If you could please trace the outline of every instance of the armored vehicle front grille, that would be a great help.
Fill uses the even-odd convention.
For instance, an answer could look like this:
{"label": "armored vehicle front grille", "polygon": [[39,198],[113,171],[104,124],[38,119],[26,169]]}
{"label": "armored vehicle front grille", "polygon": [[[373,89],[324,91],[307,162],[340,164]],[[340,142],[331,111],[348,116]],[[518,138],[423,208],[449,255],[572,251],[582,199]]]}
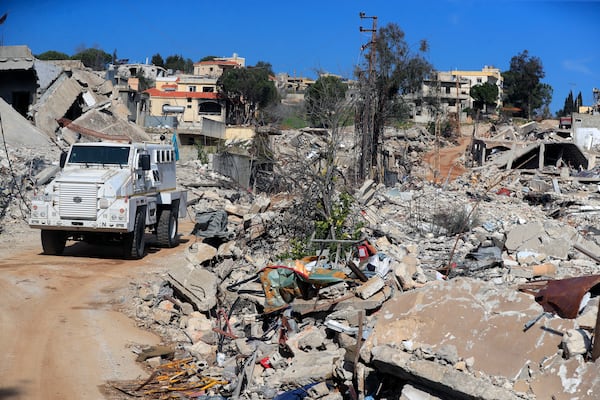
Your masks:
{"label": "armored vehicle front grille", "polygon": [[61,183],[59,189],[59,207],[60,217],[63,219],[90,220],[96,220],[97,216],[97,186],[94,184],[71,184]]}

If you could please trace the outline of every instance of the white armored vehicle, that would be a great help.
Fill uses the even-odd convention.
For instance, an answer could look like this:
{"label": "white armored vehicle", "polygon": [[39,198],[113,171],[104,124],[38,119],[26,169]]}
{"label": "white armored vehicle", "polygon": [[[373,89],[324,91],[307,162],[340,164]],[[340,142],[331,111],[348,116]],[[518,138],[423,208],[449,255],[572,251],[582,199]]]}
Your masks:
{"label": "white armored vehicle", "polygon": [[45,188],[44,193],[33,197],[29,222],[30,227],[41,229],[41,240],[44,254],[62,255],[67,239],[94,243],[113,243],[122,247],[124,258],[141,259],[145,253],[145,234],[147,230],[155,234],[158,245],[171,248],[178,244],[178,217],[186,217],[187,191],[176,190],[176,166],[175,149],[171,144],[145,143],[94,142],[73,144],[68,152],[61,157],[61,171]]}

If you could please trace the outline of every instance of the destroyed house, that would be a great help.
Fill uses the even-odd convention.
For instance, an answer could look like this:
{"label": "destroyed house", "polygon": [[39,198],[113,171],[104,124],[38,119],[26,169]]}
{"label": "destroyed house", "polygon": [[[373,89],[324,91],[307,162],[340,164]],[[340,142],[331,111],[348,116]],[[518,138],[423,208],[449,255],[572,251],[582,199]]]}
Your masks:
{"label": "destroyed house", "polygon": [[38,83],[38,79],[35,67],[35,59],[30,49],[26,46],[0,46],[0,96],[9,104],[22,115],[26,116],[30,107],[35,101],[37,93]]}

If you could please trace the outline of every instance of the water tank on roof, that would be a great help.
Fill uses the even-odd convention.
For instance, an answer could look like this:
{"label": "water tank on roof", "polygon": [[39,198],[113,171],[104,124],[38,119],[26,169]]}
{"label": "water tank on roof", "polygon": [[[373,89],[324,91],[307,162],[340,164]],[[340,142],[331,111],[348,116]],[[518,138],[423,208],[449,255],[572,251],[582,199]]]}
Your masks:
{"label": "water tank on roof", "polygon": [[185,107],[183,106],[179,106],[163,105],[162,108],[162,112],[165,113],[183,113],[185,109]]}

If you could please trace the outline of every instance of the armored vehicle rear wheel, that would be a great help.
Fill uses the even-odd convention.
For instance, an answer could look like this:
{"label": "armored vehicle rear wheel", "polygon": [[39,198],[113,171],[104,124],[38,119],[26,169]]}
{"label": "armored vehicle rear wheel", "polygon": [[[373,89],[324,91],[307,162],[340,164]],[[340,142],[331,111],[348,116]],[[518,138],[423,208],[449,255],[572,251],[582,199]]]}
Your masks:
{"label": "armored vehicle rear wheel", "polygon": [[160,212],[159,219],[157,226],[157,239],[159,246],[173,248],[179,244],[178,237],[178,220],[177,209],[174,205],[172,209],[165,209]]}
{"label": "armored vehicle rear wheel", "polygon": [[67,236],[64,232],[60,231],[48,230],[41,230],[41,240],[44,253],[48,255],[61,255],[63,252],[65,247]]}

